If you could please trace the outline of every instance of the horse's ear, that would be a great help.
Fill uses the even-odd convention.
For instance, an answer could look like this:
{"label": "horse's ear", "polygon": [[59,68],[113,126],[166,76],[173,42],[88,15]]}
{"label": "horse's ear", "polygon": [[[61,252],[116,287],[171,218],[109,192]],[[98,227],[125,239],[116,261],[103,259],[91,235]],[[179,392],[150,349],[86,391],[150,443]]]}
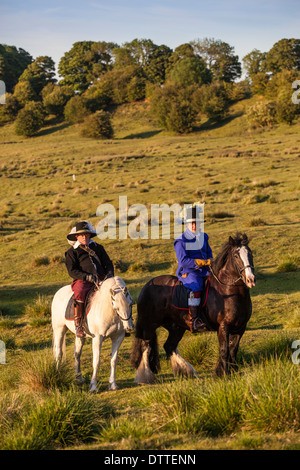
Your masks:
{"label": "horse's ear", "polygon": [[242,243],[243,245],[247,245],[249,241],[248,237],[247,236],[245,232],[242,237]]}
{"label": "horse's ear", "polygon": [[230,235],[229,238],[229,243],[232,247],[234,245],[234,241],[232,237]]}

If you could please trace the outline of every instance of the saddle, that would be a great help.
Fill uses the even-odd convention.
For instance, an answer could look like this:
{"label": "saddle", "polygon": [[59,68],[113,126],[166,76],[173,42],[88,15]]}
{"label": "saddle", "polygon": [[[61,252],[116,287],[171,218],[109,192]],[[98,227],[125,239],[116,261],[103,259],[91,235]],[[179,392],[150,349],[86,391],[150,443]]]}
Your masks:
{"label": "saddle", "polygon": [[[189,296],[189,292],[181,281],[177,280],[177,281],[173,288],[172,299],[172,306],[178,310],[182,310],[189,311],[188,300]],[[207,325],[208,324],[204,310],[207,300],[210,282],[210,277],[206,277],[204,284],[204,288],[201,294],[201,300],[199,316],[202,321]]]}
{"label": "saddle", "polygon": [[[84,307],[84,315],[85,321],[91,307],[92,300],[94,296],[96,290],[96,286],[93,286],[88,293],[85,300]],[[73,321],[74,319],[74,303],[75,299],[73,294],[69,300],[69,301],[66,308],[65,315],[65,319],[68,320]]]}

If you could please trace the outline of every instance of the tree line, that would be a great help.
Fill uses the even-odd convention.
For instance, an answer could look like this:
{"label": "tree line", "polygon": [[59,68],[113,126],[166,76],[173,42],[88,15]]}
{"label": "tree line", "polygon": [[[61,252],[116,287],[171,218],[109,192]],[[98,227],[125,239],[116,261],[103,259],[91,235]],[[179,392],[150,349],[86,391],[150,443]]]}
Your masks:
{"label": "tree line", "polygon": [[[0,107],[0,124],[16,120],[16,132],[22,135],[34,135],[42,126],[47,115],[62,116],[68,121],[74,123],[88,122],[85,128],[91,137],[112,138],[113,132],[107,111],[113,106],[149,98],[152,111],[161,125],[167,129],[181,133],[191,131],[199,114],[215,122],[226,118],[231,103],[257,93],[265,97],[265,101],[249,112],[249,121],[254,125],[263,125],[281,121],[292,122],[299,109],[291,103],[291,83],[297,79],[300,68],[300,39],[280,39],[267,53],[255,49],[245,56],[241,63],[232,46],[221,40],[204,38],[182,44],[173,50],[165,45],[155,45],[151,39],[135,39],[120,46],[111,42],[82,41],[74,43],[71,49],[63,55],[58,64],[59,82],[56,78],[55,64],[51,57],[41,56],[34,60],[29,53],[14,46],[0,45],[0,79],[6,83],[6,105]],[[243,68],[247,77],[240,82]]]}

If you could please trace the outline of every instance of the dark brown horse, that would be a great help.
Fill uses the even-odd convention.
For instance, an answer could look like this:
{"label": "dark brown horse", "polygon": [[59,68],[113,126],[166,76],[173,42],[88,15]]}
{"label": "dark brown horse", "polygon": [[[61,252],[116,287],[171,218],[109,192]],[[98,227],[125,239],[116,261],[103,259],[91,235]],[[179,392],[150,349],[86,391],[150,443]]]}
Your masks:
{"label": "dark brown horse", "polygon": [[[251,315],[252,307],[249,289],[255,285],[255,280],[252,254],[248,244],[248,239],[246,235],[237,234],[235,238],[229,237],[228,242],[223,245],[221,251],[211,265],[210,285],[205,306],[203,312],[206,318],[208,330],[217,332],[219,343],[219,357],[216,369],[216,375],[221,376],[237,369],[236,357],[240,341]],[[185,321],[186,310],[179,310],[174,307],[172,301],[173,288],[178,278],[170,275],[162,275],[152,279],[142,289],[138,299],[137,306],[138,313],[136,327],[136,335],[131,356],[132,365],[137,369],[135,380],[138,383],[152,383],[159,368],[156,329],[162,326],[168,330],[169,334],[164,346],[167,356],[171,361],[171,365],[174,373],[190,376],[197,375],[193,367],[178,354],[177,347],[185,332],[188,328]]]}

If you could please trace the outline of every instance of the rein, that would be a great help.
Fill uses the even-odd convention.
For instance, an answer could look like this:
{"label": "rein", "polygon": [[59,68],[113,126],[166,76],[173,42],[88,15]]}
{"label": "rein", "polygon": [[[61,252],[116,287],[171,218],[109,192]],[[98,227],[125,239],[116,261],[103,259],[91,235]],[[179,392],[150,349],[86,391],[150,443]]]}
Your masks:
{"label": "rein", "polygon": [[[123,318],[118,311],[119,310],[113,307],[113,310],[122,321],[127,321],[131,319],[132,317],[132,303],[131,306],[131,310],[129,315],[128,318]],[[101,286],[106,279],[108,278],[107,275],[106,275],[102,281],[98,284],[95,281],[94,283],[98,291],[100,291]],[[112,300],[112,295],[111,298]],[[121,290],[122,292],[122,289]]]}
{"label": "rein", "polygon": [[250,268],[254,269],[255,268],[251,265],[248,265],[241,269],[240,271],[240,275],[237,279],[232,282],[234,283],[227,284],[222,282],[214,272],[211,265],[210,264],[209,268],[213,276],[217,281],[220,284],[224,286],[232,286],[230,287],[236,286],[236,283],[240,280],[242,280],[242,272],[248,268]]}

